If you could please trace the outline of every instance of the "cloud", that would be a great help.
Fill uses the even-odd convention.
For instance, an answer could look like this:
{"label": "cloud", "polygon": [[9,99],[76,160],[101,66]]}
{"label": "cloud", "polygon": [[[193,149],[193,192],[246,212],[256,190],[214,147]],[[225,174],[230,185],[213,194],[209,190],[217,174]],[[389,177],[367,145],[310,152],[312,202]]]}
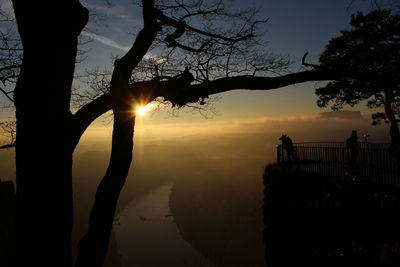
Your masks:
{"label": "cloud", "polygon": [[340,110],[342,111],[338,111],[322,112],[320,114],[321,118],[326,119],[337,119],[356,120],[361,120],[365,118],[361,115],[360,111],[354,111],[344,110]]}
{"label": "cloud", "polygon": [[[107,37],[105,37],[100,35],[85,31],[83,31],[82,34],[105,45],[114,48],[121,50],[125,52],[128,52],[131,47],[131,46],[126,45],[122,45]],[[159,63],[164,63],[165,59],[151,53],[145,53],[144,58],[148,60],[152,60]]]}
{"label": "cloud", "polygon": [[128,46],[122,45],[109,38],[96,34],[85,31],[83,31],[82,34],[99,42],[105,45],[121,50],[126,52],[129,51],[130,47],[131,46]]}

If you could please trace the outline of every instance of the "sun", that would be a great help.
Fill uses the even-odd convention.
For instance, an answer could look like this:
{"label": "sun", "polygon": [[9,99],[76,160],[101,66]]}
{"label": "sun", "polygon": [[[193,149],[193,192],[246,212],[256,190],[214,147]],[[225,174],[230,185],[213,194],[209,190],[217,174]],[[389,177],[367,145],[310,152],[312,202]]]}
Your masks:
{"label": "sun", "polygon": [[146,113],[154,108],[154,104],[150,104],[152,103],[148,104],[144,106],[140,106],[136,107],[135,111],[138,116],[144,116]]}

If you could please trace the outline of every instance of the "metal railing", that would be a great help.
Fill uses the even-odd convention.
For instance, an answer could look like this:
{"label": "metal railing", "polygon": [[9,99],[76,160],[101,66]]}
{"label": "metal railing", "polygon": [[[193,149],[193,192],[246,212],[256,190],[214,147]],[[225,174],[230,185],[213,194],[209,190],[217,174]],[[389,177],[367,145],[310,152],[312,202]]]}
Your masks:
{"label": "metal railing", "polygon": [[[281,144],[277,146],[277,158],[279,163],[285,163],[290,162],[299,164],[310,171],[331,175],[341,175],[348,174],[350,168],[349,164],[350,160],[350,150],[346,147],[346,143],[342,142],[308,142],[304,143],[294,143],[294,159],[290,159],[283,149]],[[375,180],[380,179],[390,183],[400,184],[400,160],[388,151],[389,144],[382,144],[359,142],[359,151],[356,163],[356,174],[361,177],[374,179]]]}

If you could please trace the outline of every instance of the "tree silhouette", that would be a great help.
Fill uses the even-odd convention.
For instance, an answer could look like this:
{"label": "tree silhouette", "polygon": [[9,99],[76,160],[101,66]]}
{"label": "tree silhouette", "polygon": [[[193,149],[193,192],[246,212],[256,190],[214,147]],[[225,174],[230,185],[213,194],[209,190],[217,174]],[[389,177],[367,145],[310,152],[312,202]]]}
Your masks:
{"label": "tree silhouette", "polygon": [[0,7],[0,73],[0,82],[1,80],[0,92],[2,92],[9,101],[13,102],[13,89],[8,90],[10,84],[15,84],[18,77],[22,61],[22,55],[23,49],[22,49],[20,40],[16,31],[15,22],[12,16]]}
{"label": "tree silhouette", "polygon": [[365,15],[360,12],[352,16],[350,24],[353,30],[347,31],[342,31],[342,35],[331,40],[319,60],[322,68],[341,69],[349,73],[356,71],[363,74],[361,79],[350,76],[328,83],[325,87],[317,89],[316,93],[319,98],[317,102],[318,106],[325,107],[330,105],[333,110],[341,109],[345,105],[353,106],[367,100],[367,108],[384,108],[384,113],[376,113],[372,116],[374,125],[383,120],[387,121],[390,125],[391,148],[395,150],[400,147],[400,135],[398,123],[400,114],[400,79],[399,75],[400,69],[400,15],[392,15],[391,11],[377,9]]}
{"label": "tree silhouette", "polygon": [[[107,252],[108,242],[118,198],[132,161],[133,140],[135,117],[132,106],[145,104],[160,97],[178,107],[191,103],[204,104],[209,96],[234,89],[267,90],[307,81],[334,80],[344,76],[345,72],[341,69],[319,68],[290,74],[267,76],[270,71],[284,71],[287,62],[285,58],[262,52],[257,32],[257,25],[267,20],[257,20],[255,10],[230,12],[221,1],[166,1],[142,0],[143,26],[129,50],[123,57],[116,59],[107,91],[83,105],[73,115],[70,109],[73,77],[77,53],[78,37],[88,21],[88,10],[77,0],[59,0],[56,5],[51,0],[35,1],[12,0],[23,49],[23,59],[14,93],[17,123],[16,161],[17,201],[15,247],[15,266],[71,266],[71,232],[73,224],[72,185],[72,156],[80,138],[90,124],[101,115],[112,108],[114,117],[111,154],[107,170],[97,190],[87,232],[79,243],[76,266],[101,266]],[[160,56],[152,57],[148,53],[153,46],[160,46],[164,49]],[[43,139],[43,132],[46,136],[46,143],[37,148],[37,141]],[[360,77],[364,73],[352,72],[355,77]]]}

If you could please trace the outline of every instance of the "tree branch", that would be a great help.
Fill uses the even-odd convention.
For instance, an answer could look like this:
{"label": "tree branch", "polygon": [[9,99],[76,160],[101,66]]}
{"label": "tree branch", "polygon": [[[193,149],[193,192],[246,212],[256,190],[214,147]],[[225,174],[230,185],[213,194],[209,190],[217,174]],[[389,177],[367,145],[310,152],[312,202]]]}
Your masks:
{"label": "tree branch", "polygon": [[211,95],[238,89],[253,90],[269,90],[303,82],[312,81],[333,80],[339,77],[336,73],[314,70],[310,71],[306,71],[274,77],[260,77],[246,76],[226,77],[193,85],[178,87],[173,87],[167,84],[160,85],[158,96],[162,96],[166,100],[170,101],[174,105],[182,106],[188,103],[198,102],[201,98],[206,98]]}
{"label": "tree branch", "polygon": [[14,144],[8,144],[0,146],[0,151],[2,149],[6,149],[11,148],[16,146],[15,142]]}
{"label": "tree branch", "polygon": [[[182,20],[193,16],[204,15],[202,16],[209,14],[213,14],[211,13],[217,14],[219,10],[222,3],[222,0],[220,0],[216,6],[216,7],[211,10],[200,10],[196,12],[191,13],[186,9],[184,10],[186,10],[188,14],[183,16],[181,19],[183,19]],[[184,5],[180,5],[180,7],[185,8]]]}
{"label": "tree branch", "polygon": [[302,65],[309,67],[314,67],[312,68],[319,67],[319,65],[307,63],[306,64],[305,60],[308,55],[308,52],[307,52],[303,55],[302,60]]}
{"label": "tree branch", "polygon": [[[113,82],[121,82],[128,83],[131,76],[133,70],[139,63],[143,59],[149,48],[154,41],[156,37],[157,33],[160,29],[158,24],[156,18],[155,14],[154,1],[142,1],[143,5],[143,17],[144,25],[143,29],[139,32],[137,37],[134,43],[128,52],[121,58],[115,61],[115,68],[112,79],[110,87],[113,88],[113,87],[119,90],[123,90],[120,85],[113,86]],[[115,75],[119,75],[118,79]]]}
{"label": "tree branch", "polygon": [[13,93],[13,91],[9,92],[5,91],[4,89],[0,87],[0,90],[6,97],[7,98],[12,102],[14,102],[14,99],[8,95],[11,93]]}
{"label": "tree branch", "polygon": [[183,28],[186,30],[194,32],[207,37],[218,39],[228,42],[238,42],[254,37],[254,30],[256,25],[260,23],[265,23],[269,20],[268,19],[264,20],[260,20],[254,21],[250,27],[250,31],[248,34],[238,37],[226,37],[226,36],[213,33],[204,31],[196,28],[186,23],[182,20],[177,20],[169,17],[165,15],[162,11],[158,10],[157,9],[156,15],[157,13],[157,18],[164,24],[180,29],[179,31],[180,33],[179,37],[183,34],[182,29]]}
{"label": "tree branch", "polygon": [[133,70],[142,59],[153,42],[159,29],[155,16],[154,1],[143,1],[143,15],[144,27],[139,33],[134,43],[128,52],[121,58],[115,61],[115,68],[113,72],[110,84],[110,93],[107,93],[85,105],[77,111],[73,117],[74,126],[74,143],[77,144],[81,136],[89,125],[97,118],[112,108],[114,102],[127,101],[130,100],[125,98],[133,98],[135,93],[133,92],[136,87],[133,87],[131,91],[126,90],[127,85]]}
{"label": "tree branch", "polygon": [[[157,80],[133,83],[129,85],[129,89],[133,97],[141,100],[142,105],[152,101],[158,97],[162,97],[166,100],[171,102],[173,105],[182,106],[189,103],[196,103],[201,99],[206,98],[211,95],[233,90],[241,89],[250,90],[270,90],[294,84],[310,81],[334,80],[340,77],[340,74],[318,70],[311,70],[274,77],[260,77],[246,76],[226,77],[211,81],[204,82],[200,84],[190,84],[193,80],[193,76],[187,72],[167,80]],[[88,126],[98,117],[112,108],[111,103],[111,94],[106,94],[84,106],[74,115],[76,123],[79,125],[79,134],[83,133]]]}
{"label": "tree branch", "polygon": [[72,119],[74,127],[73,126],[74,132],[74,138],[73,138],[75,145],[77,145],[81,136],[89,126],[92,122],[112,108],[112,101],[110,93],[106,93],[82,107],[74,114]]}

